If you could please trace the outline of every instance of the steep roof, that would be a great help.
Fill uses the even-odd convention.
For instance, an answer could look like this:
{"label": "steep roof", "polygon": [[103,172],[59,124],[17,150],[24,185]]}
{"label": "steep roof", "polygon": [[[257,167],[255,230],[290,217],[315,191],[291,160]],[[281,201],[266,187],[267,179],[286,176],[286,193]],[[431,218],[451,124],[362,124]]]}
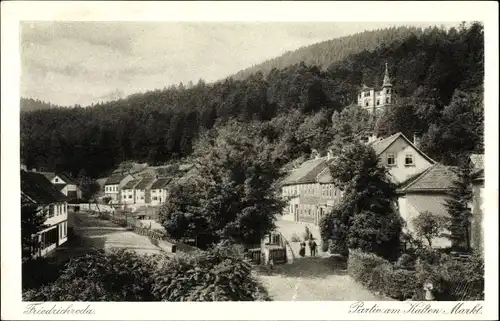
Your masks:
{"label": "steep roof", "polygon": [[171,180],[170,178],[161,178],[157,180],[152,184],[151,189],[161,189],[167,186],[168,184]]}
{"label": "steep roof", "polygon": [[61,183],[59,184],[53,184],[53,185],[56,189],[60,191],[66,186],[67,186],[67,184]]}
{"label": "steep roof", "polygon": [[47,204],[66,201],[67,200],[66,196],[61,193],[44,175],[37,173],[33,172],[21,171],[21,190],[25,197],[22,197],[22,201],[25,201],[29,199],[38,204]]}
{"label": "steep roof", "polygon": [[282,183],[283,186],[295,184],[301,184],[312,183],[316,182],[317,176],[327,167],[326,156],[321,158],[309,160],[303,163],[296,169],[291,171]]}
{"label": "steep roof", "polygon": [[127,189],[131,189],[135,188],[138,183],[139,183],[141,179],[133,179],[135,180],[131,180],[126,183],[122,188],[122,190]]}
{"label": "steep roof", "polygon": [[76,180],[68,174],[66,173],[62,173],[58,174],[55,174],[58,176],[68,184],[77,185]]}
{"label": "steep roof", "polygon": [[452,171],[451,167],[446,166],[441,164],[434,164],[425,170],[421,173],[409,178],[399,186],[399,191],[404,193],[409,192],[417,192],[440,191],[444,191],[448,190],[453,186],[453,182],[456,178],[456,174]]}
{"label": "steep roof", "polygon": [[135,189],[145,189],[156,179],[153,177],[144,177],[135,187]]}
{"label": "steep roof", "polygon": [[193,165],[189,171],[188,171],[176,181],[179,183],[184,183],[189,180],[199,175],[199,170]]}
{"label": "steep roof", "polygon": [[105,185],[113,185],[120,184],[120,182],[128,175],[120,174],[113,174],[106,180]]}
{"label": "steep roof", "polygon": [[433,164],[437,163],[427,155],[421,151],[405,136],[400,132],[397,133],[392,135],[388,137],[381,139],[368,143],[368,145],[372,147],[375,151],[378,157],[381,154],[395,142],[398,138],[402,138],[420,154],[420,155]]}
{"label": "steep roof", "polygon": [[56,174],[53,172],[37,172],[43,175],[45,177],[50,181],[55,178]]}

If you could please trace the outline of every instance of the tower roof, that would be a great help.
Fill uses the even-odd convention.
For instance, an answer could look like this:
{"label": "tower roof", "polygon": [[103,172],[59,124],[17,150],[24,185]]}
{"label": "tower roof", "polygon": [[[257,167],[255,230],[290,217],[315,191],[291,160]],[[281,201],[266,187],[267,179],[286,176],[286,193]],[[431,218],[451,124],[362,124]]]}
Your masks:
{"label": "tower roof", "polygon": [[386,61],[385,66],[385,73],[383,81],[383,87],[392,86],[388,71],[388,65]]}

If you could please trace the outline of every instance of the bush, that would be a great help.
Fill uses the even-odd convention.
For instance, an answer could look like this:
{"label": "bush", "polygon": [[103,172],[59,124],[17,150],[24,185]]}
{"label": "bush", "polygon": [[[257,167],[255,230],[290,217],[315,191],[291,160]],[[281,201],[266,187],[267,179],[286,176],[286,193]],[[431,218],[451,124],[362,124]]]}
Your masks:
{"label": "bush", "polygon": [[39,287],[46,284],[53,282],[60,276],[64,268],[64,263],[60,263],[55,260],[50,260],[44,257],[40,258],[32,259],[22,263],[22,288],[26,290]]}
{"label": "bush", "polygon": [[98,219],[107,220],[111,220],[111,215],[110,217],[109,213],[103,212],[99,212],[98,217]]}
{"label": "bush", "polygon": [[415,260],[410,254],[404,253],[399,258],[396,263],[396,267],[398,268],[411,270],[414,269],[415,261]]}
{"label": "bush", "polygon": [[329,251],[330,243],[328,239],[328,241],[326,240],[322,240],[321,247],[321,251],[323,252],[327,252]]}
{"label": "bush", "polygon": [[163,255],[145,256],[126,250],[96,251],[71,260],[65,267],[58,279],[36,289],[25,290],[23,294],[23,300],[28,301],[232,301],[270,300],[267,292],[258,279],[253,276],[249,263],[244,260],[240,252],[232,248],[222,248],[218,247],[207,252],[196,251],[190,254],[182,254],[171,259]]}
{"label": "bush", "polygon": [[374,269],[378,266],[382,265],[391,266],[390,262],[386,260],[371,253],[365,253],[361,251],[357,250],[349,250],[348,267],[348,274],[352,276],[355,280],[359,282],[366,287],[370,287],[370,283],[372,282],[372,276]]}
{"label": "bush", "polygon": [[358,250],[349,250],[348,273],[357,281],[369,289],[380,294],[399,300],[403,300],[413,297],[420,286],[416,277],[417,272],[393,267],[389,261],[370,253],[365,253]]}
{"label": "bush", "polygon": [[299,242],[301,241],[299,236],[295,233],[293,233],[291,237],[291,242]]}
{"label": "bush", "polygon": [[416,292],[421,288],[423,284],[419,283],[416,276],[416,272],[404,269],[388,269],[387,274],[384,279],[383,289],[383,293],[388,296],[395,299],[400,300],[405,300],[414,297]]}
{"label": "bush", "polygon": [[152,290],[155,297],[161,301],[257,301],[270,299],[266,289],[261,284],[252,274],[250,264],[244,259],[242,251],[233,247],[217,247],[207,252],[198,251],[191,254],[179,254],[172,259],[165,261],[162,267],[158,269],[155,283]]}
{"label": "bush", "polygon": [[332,239],[330,240],[329,241],[329,250],[328,248],[329,253],[334,254],[339,254],[346,257],[349,255],[349,251],[347,245],[343,240],[337,239]]}

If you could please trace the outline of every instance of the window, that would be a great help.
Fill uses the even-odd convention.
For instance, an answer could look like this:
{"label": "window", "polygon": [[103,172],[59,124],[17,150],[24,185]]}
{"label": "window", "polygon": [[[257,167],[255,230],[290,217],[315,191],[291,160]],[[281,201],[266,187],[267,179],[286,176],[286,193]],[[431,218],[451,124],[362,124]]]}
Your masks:
{"label": "window", "polygon": [[380,105],[380,100],[378,98],[376,104],[379,105]]}
{"label": "window", "polygon": [[55,178],[55,182],[58,183],[59,181],[59,179],[57,178]]}
{"label": "window", "polygon": [[405,159],[405,165],[409,166],[410,165],[414,165],[413,156],[412,154],[406,154]]}
{"label": "window", "polygon": [[396,161],[394,153],[388,153],[387,156],[387,165],[392,166],[396,165]]}
{"label": "window", "polygon": [[153,195],[152,200],[156,200],[155,201],[158,199],[156,198],[158,197],[154,196]]}
{"label": "window", "polygon": [[55,214],[55,209],[54,205],[49,205],[49,211],[48,215],[49,217],[53,217]]}
{"label": "window", "polygon": [[387,95],[388,94],[390,93],[390,89],[388,87],[386,90]]}
{"label": "window", "polygon": [[386,103],[389,103],[390,100],[388,96],[386,99]]}
{"label": "window", "polygon": [[132,195],[129,195],[128,198],[131,199],[132,197]]}
{"label": "window", "polygon": [[143,200],[144,200],[144,196],[141,196],[140,199]]}
{"label": "window", "polygon": [[369,106],[369,102],[367,99],[365,102],[365,106]]}

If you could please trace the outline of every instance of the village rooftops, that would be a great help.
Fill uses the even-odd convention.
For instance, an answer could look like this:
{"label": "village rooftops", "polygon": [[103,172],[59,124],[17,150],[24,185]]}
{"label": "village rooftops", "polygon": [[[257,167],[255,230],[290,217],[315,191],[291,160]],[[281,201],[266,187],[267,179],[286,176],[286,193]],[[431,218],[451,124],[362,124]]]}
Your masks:
{"label": "village rooftops", "polygon": [[160,189],[164,188],[170,183],[171,179],[169,178],[161,178],[157,180],[156,180],[151,187],[151,189]]}
{"label": "village rooftops", "polygon": [[453,182],[456,178],[456,174],[453,172],[452,168],[441,164],[434,164],[419,174],[413,176],[401,184],[399,186],[398,191],[403,193],[412,192],[428,192],[447,191],[453,187]]}
{"label": "village rooftops", "polygon": [[38,173],[23,171],[21,171],[21,190],[24,195],[22,201],[30,200],[34,203],[39,204],[48,204],[67,201],[67,197],[63,194],[43,175]]}
{"label": "village rooftops", "polygon": [[152,177],[144,177],[135,187],[135,189],[143,190],[147,188],[154,180],[156,178]]}
{"label": "village rooftops", "polygon": [[300,165],[297,169],[290,171],[289,174],[281,183],[282,186],[290,185],[301,184],[315,183],[318,175],[327,167],[327,157],[320,157],[322,158],[313,159],[306,161]]}
{"label": "village rooftops", "polygon": [[403,139],[411,146],[423,157],[430,162],[430,163],[435,164],[436,162],[424,153],[417,148],[417,146],[405,136],[400,132],[397,133],[382,139],[378,139],[374,141],[368,143],[368,145],[372,147],[374,150],[377,156],[381,155],[384,151],[388,149],[398,138],[402,138]]}
{"label": "village rooftops", "polygon": [[135,188],[137,184],[142,180],[140,179],[136,179],[132,180],[126,183],[122,188],[122,190],[133,189]]}
{"label": "village rooftops", "polygon": [[120,184],[120,182],[128,175],[124,174],[113,174],[106,180],[105,185],[116,185]]}
{"label": "village rooftops", "polygon": [[57,176],[62,179],[65,183],[63,187],[69,184],[76,185],[77,185],[75,179],[74,179],[69,175],[64,173],[46,172],[38,172],[43,175],[50,181],[51,181]]}

